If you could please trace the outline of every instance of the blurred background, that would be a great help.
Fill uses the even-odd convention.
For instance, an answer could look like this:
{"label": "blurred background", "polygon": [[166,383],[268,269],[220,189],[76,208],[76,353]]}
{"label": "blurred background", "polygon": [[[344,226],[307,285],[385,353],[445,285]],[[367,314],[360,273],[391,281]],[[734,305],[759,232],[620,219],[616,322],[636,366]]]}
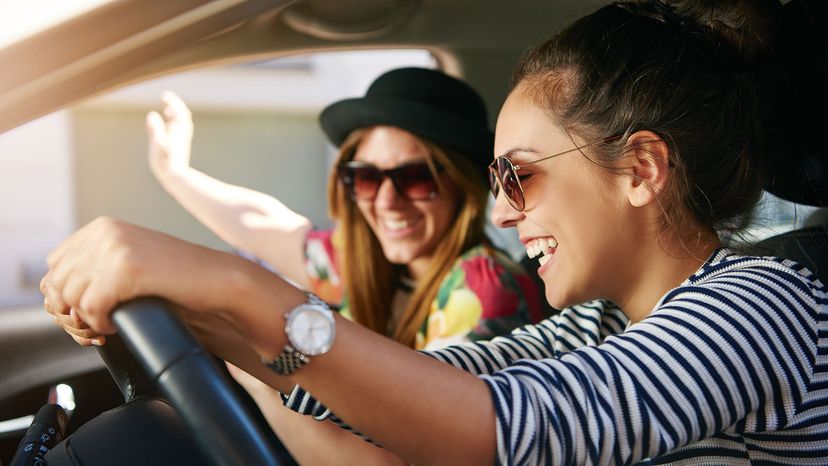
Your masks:
{"label": "blurred background", "polygon": [[335,151],[318,126],[317,117],[322,108],[339,99],[362,95],[372,80],[386,70],[404,66],[436,67],[430,53],[419,50],[324,53],[185,72],[134,85],[97,97],[0,134],[0,308],[39,303],[42,299],[37,286],[45,270],[45,257],[50,250],[76,228],[101,215],[114,216],[216,248],[230,248],[183,210],[156,182],[147,165],[144,119],[149,110],[160,108],[160,95],[165,89],[176,92],[192,107],[195,127],[192,166],[223,180],[272,194],[322,228],[329,225],[326,204],[327,173]]}

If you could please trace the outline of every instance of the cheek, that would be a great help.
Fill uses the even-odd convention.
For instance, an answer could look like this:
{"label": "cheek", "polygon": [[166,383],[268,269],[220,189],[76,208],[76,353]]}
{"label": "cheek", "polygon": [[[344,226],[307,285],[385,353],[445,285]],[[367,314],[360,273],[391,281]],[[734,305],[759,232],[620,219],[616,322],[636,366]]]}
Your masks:
{"label": "cheek", "polygon": [[437,233],[441,234],[448,230],[459,212],[461,199],[457,187],[452,185],[438,198],[429,206],[427,215],[431,218]]}
{"label": "cheek", "polygon": [[356,200],[358,201],[354,201],[356,205],[357,209],[366,219],[370,219],[372,211],[372,201]]}
{"label": "cheek", "polygon": [[444,236],[450,228],[455,218],[453,206],[447,205],[444,210],[434,212],[432,217],[433,221],[433,234],[438,237]]}
{"label": "cheek", "polygon": [[355,201],[356,206],[359,213],[365,220],[368,224],[372,230],[375,230],[375,222],[373,205],[373,201]]}

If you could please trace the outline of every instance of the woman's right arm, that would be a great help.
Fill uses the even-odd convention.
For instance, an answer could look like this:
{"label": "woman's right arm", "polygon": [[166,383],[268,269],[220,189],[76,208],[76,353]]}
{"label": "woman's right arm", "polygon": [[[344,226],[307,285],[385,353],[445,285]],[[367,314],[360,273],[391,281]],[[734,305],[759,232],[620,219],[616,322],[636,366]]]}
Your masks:
{"label": "woman's right arm", "polygon": [[272,266],[281,274],[303,286],[307,286],[308,280],[304,264],[304,247],[306,235],[311,230],[311,223],[307,218],[293,211],[273,197],[250,189],[222,182],[190,166],[191,143],[193,128],[191,114],[184,102],[176,95],[168,92],[161,96],[165,106],[162,115],[152,111],[147,118],[147,128],[149,135],[148,159],[151,170],[162,186],[170,195],[203,224],[232,246],[250,253]]}

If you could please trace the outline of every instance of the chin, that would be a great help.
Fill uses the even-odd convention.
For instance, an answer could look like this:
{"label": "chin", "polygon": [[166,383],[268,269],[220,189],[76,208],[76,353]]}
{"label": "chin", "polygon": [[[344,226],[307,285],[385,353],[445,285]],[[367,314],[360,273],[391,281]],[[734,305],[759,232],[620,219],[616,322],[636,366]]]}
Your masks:
{"label": "chin", "polygon": [[547,292],[545,297],[548,304],[552,307],[556,309],[562,309],[568,306],[563,304],[563,301],[559,300],[558,297]]}
{"label": "chin", "polygon": [[405,250],[395,247],[388,248],[384,248],[384,254],[386,258],[390,263],[398,265],[406,265],[413,261],[416,257],[413,251]]}
{"label": "chin", "polygon": [[572,297],[567,295],[560,287],[552,286],[549,284],[545,283],[545,298],[549,305],[556,309],[563,309],[577,303],[572,301]]}

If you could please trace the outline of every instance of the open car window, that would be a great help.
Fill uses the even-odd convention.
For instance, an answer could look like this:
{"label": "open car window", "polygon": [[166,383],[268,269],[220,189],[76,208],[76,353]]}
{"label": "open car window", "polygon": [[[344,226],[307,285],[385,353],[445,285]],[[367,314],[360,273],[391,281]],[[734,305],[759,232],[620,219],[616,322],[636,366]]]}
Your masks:
{"label": "open car window", "polygon": [[149,170],[146,153],[147,143],[144,120],[148,111],[160,109],[160,94],[167,89],[176,92],[192,107],[195,129],[191,165],[218,179],[270,194],[308,218],[318,227],[330,227],[327,211],[327,175],[335,150],[327,141],[318,124],[318,113],[331,102],[364,93],[370,81],[386,70],[402,66],[437,67],[432,54],[421,49],[319,53],[197,69],[150,80],[105,93],[1,134],[0,141],[6,169],[0,171],[0,192],[4,210],[0,239],[0,305],[37,304],[41,298],[37,286],[45,268],[45,255],[70,232],[101,215],[114,216],[216,248],[230,248],[180,206],[162,189]]}

